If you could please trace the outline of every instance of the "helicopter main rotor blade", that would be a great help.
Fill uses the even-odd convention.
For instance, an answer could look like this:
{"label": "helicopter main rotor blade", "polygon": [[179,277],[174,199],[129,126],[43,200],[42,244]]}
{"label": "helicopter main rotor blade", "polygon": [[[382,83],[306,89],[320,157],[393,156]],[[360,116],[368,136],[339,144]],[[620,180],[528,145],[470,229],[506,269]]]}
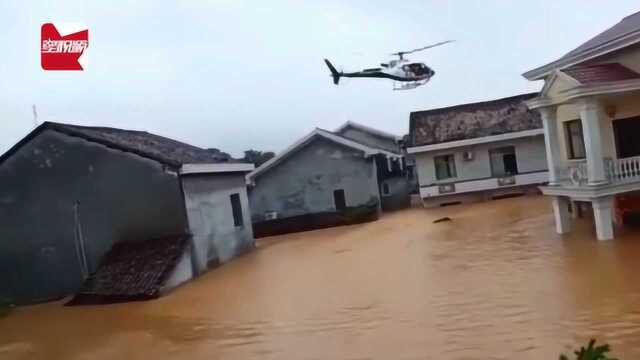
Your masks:
{"label": "helicopter main rotor blade", "polygon": [[403,55],[412,53],[428,49],[443,45],[449,43],[456,41],[454,40],[446,40],[448,41],[444,41],[433,44],[423,47],[407,51],[396,52],[390,55],[397,55],[401,56]]}

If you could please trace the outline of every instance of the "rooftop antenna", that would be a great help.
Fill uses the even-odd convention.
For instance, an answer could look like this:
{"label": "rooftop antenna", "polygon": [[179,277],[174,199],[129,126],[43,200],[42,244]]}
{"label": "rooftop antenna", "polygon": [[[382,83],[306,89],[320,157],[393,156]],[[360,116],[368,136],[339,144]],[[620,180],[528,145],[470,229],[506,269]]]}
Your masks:
{"label": "rooftop antenna", "polygon": [[33,117],[34,127],[37,127],[38,125],[38,116],[35,103],[34,105],[33,103],[32,107]]}

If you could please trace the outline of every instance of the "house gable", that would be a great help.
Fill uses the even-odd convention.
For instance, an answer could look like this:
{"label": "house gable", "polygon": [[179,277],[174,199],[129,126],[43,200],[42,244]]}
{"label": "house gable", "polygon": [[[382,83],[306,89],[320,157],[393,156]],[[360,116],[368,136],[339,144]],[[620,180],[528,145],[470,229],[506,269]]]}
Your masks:
{"label": "house gable", "polygon": [[334,133],[361,143],[371,147],[384,149],[390,151],[399,153],[400,151],[398,144],[398,136],[349,121],[334,131]]}
{"label": "house gable", "polygon": [[561,71],[556,70],[545,80],[545,84],[539,95],[542,98],[553,98],[557,96],[562,92],[574,87],[581,85],[577,80],[573,78]]}
{"label": "house gable", "polygon": [[273,158],[263,164],[247,175],[247,181],[250,183],[267,171],[281,163],[313,141],[317,138],[323,138],[329,141],[362,153],[364,157],[367,157],[378,154],[384,155],[388,158],[400,159],[403,155],[378,148],[374,148],[347,138],[322,129],[317,128],[293,144]]}

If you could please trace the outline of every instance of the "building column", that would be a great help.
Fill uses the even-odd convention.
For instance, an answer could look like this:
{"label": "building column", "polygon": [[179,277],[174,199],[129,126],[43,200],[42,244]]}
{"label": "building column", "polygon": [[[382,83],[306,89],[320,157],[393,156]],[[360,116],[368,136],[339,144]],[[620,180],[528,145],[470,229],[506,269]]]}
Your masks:
{"label": "building column", "polygon": [[568,198],[559,196],[552,196],[552,204],[556,229],[557,234],[565,234],[570,232],[571,228],[571,215],[569,211],[570,202]]}
{"label": "building column", "polygon": [[602,141],[600,118],[603,116],[603,110],[601,105],[597,99],[591,97],[583,99],[579,102],[579,109],[583,132],[587,163],[588,185],[600,185],[607,182]]}
{"label": "building column", "polygon": [[598,240],[610,240],[614,238],[613,229],[613,214],[612,197],[595,198],[592,202],[596,231]]}
{"label": "building column", "polygon": [[580,205],[578,202],[574,201],[570,201],[571,213],[571,218],[574,220],[578,219],[580,216],[579,217],[580,209]]}
{"label": "building column", "polygon": [[560,178],[561,161],[560,146],[560,140],[558,132],[558,125],[556,121],[557,106],[541,107],[538,110],[541,115],[544,132],[545,145],[549,176],[549,185],[555,185],[559,184]]}

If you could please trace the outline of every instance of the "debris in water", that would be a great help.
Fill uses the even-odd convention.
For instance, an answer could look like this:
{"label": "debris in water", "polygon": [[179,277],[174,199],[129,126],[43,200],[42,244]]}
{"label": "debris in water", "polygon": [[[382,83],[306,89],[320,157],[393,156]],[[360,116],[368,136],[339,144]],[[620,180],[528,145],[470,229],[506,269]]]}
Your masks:
{"label": "debris in water", "polygon": [[451,218],[447,217],[442,217],[444,218],[440,218],[433,221],[433,223],[438,223],[443,222],[452,221]]}

